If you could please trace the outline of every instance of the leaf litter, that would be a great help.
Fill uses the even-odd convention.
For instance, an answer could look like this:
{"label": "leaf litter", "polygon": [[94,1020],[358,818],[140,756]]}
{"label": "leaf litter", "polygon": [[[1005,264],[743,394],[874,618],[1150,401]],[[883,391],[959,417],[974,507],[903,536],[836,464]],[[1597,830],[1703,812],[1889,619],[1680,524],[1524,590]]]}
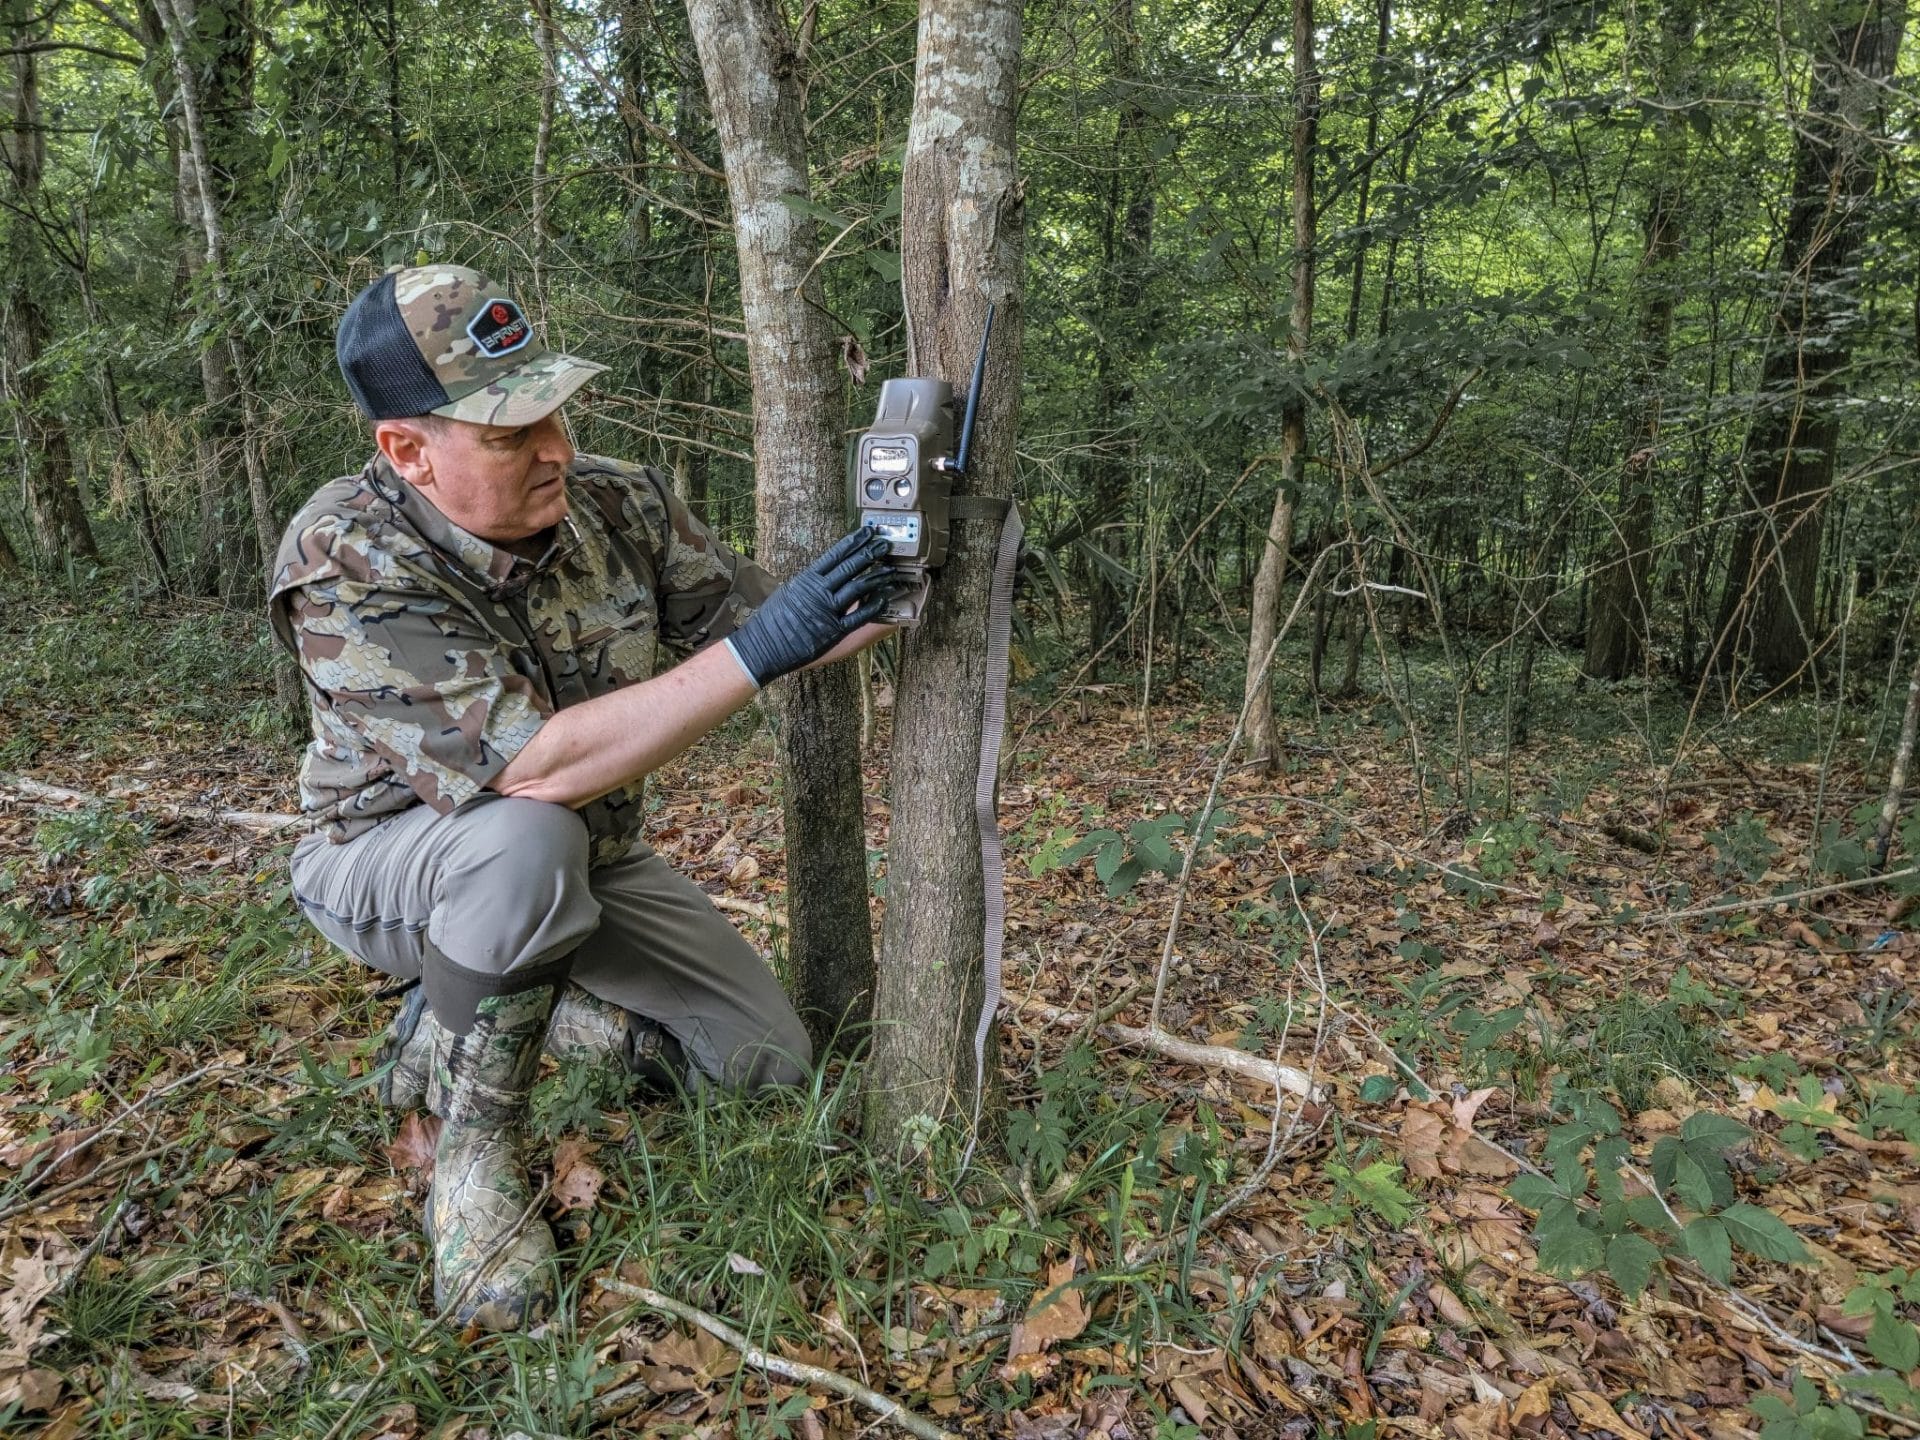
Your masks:
{"label": "leaf litter", "polygon": [[[1886,895],[1867,889],[1688,918],[1690,908],[1800,887],[1814,871],[1811,775],[1793,766],[1691,770],[1684,793],[1615,777],[1557,812],[1489,825],[1419,809],[1405,761],[1371,746],[1300,754],[1279,777],[1234,771],[1189,882],[1157,1019],[1164,1033],[1309,1068],[1321,1086],[1282,1146],[1270,1090],[1003,1013],[1002,1056],[1022,1174],[954,1196],[908,1171],[893,1198],[835,1181],[824,1149],[819,1225],[856,1255],[877,1208],[974,1207],[962,1233],[905,1257],[878,1244],[842,1274],[795,1269],[777,1237],[737,1232],[702,1300],[753,1302],[731,1318],[776,1353],[851,1377],[957,1431],[1025,1436],[1741,1436],[1760,1433],[1769,1402],[1805,1416],[1842,1397],[1834,1353],[1907,1362],[1920,1262],[1920,1113],[1910,1019],[1915,944]],[[36,780],[118,800],[101,809],[0,799],[0,951],[13,995],[0,1015],[8,1072],[0,1134],[0,1410],[27,1435],[100,1434],[142,1416],[178,1433],[279,1427],[297,1412],[331,1416],[339,1433],[469,1438],[511,1433],[486,1400],[505,1370],[546,1395],[514,1413],[521,1433],[857,1434],[870,1415],[761,1373],[712,1335],[635,1310],[596,1281],[648,1282],[677,1252],[632,1156],[672,1128],[660,1109],[614,1107],[561,1135],[547,1166],[552,1217],[579,1251],[577,1326],[492,1348],[447,1350],[427,1321],[417,1202],[431,1176],[432,1121],[381,1116],[367,1078],[385,1008],[373,978],[300,929],[274,841],[179,812],[291,808],[277,756],[226,747],[219,767],[159,765],[103,750],[42,768]],[[1156,713],[1148,752],[1135,713],[1106,698],[1034,734],[1005,783],[1011,996],[1146,1027],[1183,845],[1216,760],[1192,695]],[[662,780],[651,840],[764,946],[775,941],[785,871],[764,739],[707,745]],[[1076,1194],[1074,1175],[1096,1167],[1055,1101],[1073,1087],[1159,1119],[1100,1194]],[[460,1378],[433,1398],[400,1378],[409,1354]],[[1196,1222],[1266,1160],[1272,1173],[1210,1227]],[[1063,857],[1102,828],[1124,848],[1115,864]],[[1828,812],[1875,791],[1865,775],[1828,776]],[[1541,747],[1520,779],[1548,793],[1556,757]],[[884,850],[887,807],[869,799],[870,847]],[[1117,1188],[1151,1180],[1152,1204],[1124,1203]],[[1308,951],[1319,951],[1324,987],[1300,983]],[[656,1254],[622,1242],[644,1215]],[[1665,1220],[1697,1243],[1654,1243]],[[1657,854],[1615,835],[1657,835]]]}

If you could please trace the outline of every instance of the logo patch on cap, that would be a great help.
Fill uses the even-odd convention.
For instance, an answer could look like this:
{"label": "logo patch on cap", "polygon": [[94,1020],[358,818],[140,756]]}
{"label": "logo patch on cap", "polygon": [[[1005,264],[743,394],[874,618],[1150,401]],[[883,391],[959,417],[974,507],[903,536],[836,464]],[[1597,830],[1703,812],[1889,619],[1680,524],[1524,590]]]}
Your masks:
{"label": "logo patch on cap", "polygon": [[531,326],[515,302],[505,296],[488,300],[467,327],[466,332],[482,355],[495,358],[514,352],[529,343],[532,337]]}

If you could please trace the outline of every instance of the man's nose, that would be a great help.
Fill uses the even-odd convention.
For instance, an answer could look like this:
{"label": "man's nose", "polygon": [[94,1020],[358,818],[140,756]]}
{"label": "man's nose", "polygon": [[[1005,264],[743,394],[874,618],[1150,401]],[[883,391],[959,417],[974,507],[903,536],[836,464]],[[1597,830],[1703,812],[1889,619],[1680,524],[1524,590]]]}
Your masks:
{"label": "man's nose", "polygon": [[570,465],[574,457],[574,449],[567,429],[558,412],[553,412],[539,421],[535,433],[535,457],[539,461],[565,467]]}

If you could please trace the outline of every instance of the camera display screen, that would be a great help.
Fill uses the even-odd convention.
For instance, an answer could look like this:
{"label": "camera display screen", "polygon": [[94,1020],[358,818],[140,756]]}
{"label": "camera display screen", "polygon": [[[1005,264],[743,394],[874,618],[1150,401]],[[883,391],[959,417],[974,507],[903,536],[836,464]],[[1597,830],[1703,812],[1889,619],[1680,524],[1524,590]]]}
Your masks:
{"label": "camera display screen", "polygon": [[923,525],[923,518],[917,513],[903,514],[880,511],[865,511],[862,516],[863,523],[871,526],[890,541],[892,555],[915,556],[919,551]]}

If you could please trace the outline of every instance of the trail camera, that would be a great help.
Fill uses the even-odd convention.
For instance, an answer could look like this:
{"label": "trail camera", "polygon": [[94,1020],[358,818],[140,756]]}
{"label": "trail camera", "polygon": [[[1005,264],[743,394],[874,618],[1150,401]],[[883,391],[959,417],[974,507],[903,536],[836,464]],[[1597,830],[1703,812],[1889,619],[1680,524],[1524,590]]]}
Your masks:
{"label": "trail camera", "polygon": [[904,377],[883,382],[874,424],[856,440],[851,467],[852,507],[861,524],[869,525],[889,540],[886,563],[914,586],[891,600],[881,618],[885,623],[913,627],[924,618],[933,572],[945,562],[948,549],[953,481],[964,472],[981,389],[987,343],[993,316],[989,309],[956,448],[953,387],[948,381]]}

